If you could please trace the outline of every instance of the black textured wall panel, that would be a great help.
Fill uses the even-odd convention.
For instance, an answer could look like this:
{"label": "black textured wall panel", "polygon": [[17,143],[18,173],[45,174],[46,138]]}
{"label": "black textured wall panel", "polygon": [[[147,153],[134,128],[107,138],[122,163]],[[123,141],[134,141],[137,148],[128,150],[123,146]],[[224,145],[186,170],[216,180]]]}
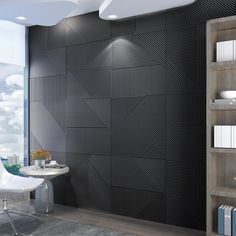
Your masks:
{"label": "black textured wall panel", "polygon": [[154,66],[149,66],[132,68],[118,69],[112,71],[112,97],[139,97],[147,95],[166,94],[166,72],[164,67],[156,65]]}
{"label": "black textured wall panel", "polygon": [[30,86],[31,118],[30,149],[45,148],[52,152],[53,158],[70,166],[70,174],[54,180],[56,202],[86,208],[94,208],[128,216],[199,229],[205,229],[205,183],[206,179],[205,168],[205,103],[206,81],[206,20],[219,17],[234,15],[236,11],[236,0],[197,0],[194,4],[168,11],[116,22],[100,20],[97,12],[65,19],[55,26],[49,27],[30,27]]}

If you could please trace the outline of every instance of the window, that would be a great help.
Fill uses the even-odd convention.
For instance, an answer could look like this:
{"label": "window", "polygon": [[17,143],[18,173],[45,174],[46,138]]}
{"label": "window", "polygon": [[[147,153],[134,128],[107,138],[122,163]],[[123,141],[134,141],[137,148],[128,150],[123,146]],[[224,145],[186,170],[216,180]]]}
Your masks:
{"label": "window", "polygon": [[18,170],[21,166],[26,164],[28,160],[28,104],[27,100],[28,94],[27,73],[25,61],[26,61],[26,39],[26,31],[25,27],[6,21],[0,21],[0,96],[0,156],[8,170],[14,174],[18,174]]}

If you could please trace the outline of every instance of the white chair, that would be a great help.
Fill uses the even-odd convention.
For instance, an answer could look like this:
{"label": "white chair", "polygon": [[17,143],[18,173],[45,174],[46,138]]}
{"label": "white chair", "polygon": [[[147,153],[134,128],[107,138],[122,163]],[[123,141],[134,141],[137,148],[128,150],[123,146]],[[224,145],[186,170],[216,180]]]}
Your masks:
{"label": "white chair", "polygon": [[16,236],[17,235],[18,235],[17,231],[12,221],[9,213],[16,214],[18,214],[31,217],[38,219],[38,218],[32,215],[12,210],[9,210],[7,206],[7,200],[6,196],[12,194],[31,193],[29,192],[33,191],[41,185],[44,181],[44,179],[36,178],[29,178],[17,176],[10,174],[5,168],[1,160],[0,161],[0,194],[4,196],[3,199],[3,207],[1,211],[0,209],[0,214],[5,214]]}

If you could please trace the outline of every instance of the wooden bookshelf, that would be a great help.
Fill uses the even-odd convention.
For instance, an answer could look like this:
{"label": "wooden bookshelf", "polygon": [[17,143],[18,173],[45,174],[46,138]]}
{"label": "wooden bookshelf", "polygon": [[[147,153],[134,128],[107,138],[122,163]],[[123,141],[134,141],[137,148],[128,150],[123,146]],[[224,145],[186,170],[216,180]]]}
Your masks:
{"label": "wooden bookshelf", "polygon": [[232,40],[236,39],[236,16],[223,18],[212,20],[207,22],[207,102],[207,180],[207,236],[217,236],[217,208],[221,205],[231,205],[236,207],[236,182],[233,177],[236,173],[236,149],[214,148],[214,136],[213,131],[214,125],[236,125],[236,105],[225,104],[215,104],[211,101],[218,98],[220,91],[227,90],[236,90],[236,61],[220,62],[216,62],[216,42],[221,41]]}

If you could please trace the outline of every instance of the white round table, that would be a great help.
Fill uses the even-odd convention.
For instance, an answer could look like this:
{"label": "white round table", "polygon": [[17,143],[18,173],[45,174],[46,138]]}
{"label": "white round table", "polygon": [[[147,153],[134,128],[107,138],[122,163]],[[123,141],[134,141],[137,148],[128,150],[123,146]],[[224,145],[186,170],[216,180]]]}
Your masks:
{"label": "white round table", "polygon": [[65,174],[69,172],[69,167],[61,168],[51,168],[39,169],[38,167],[32,166],[25,166],[27,167],[23,167],[19,170],[22,175],[29,176],[37,178],[43,178],[44,180],[43,184],[40,187],[36,189],[35,202],[35,208],[36,212],[43,213],[49,213],[53,211],[54,209],[54,195],[53,186],[51,180],[52,179],[58,176]]}

